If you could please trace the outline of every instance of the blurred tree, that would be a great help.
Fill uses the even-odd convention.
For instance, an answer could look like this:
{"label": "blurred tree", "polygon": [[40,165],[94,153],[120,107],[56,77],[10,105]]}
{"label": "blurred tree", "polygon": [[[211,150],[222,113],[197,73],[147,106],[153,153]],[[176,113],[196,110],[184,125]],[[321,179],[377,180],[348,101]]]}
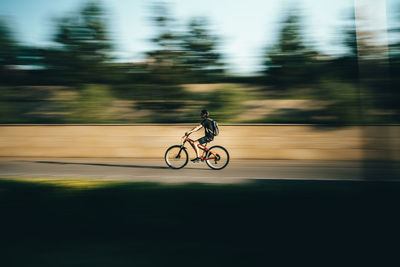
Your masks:
{"label": "blurred tree", "polygon": [[343,31],[344,34],[343,43],[347,49],[346,56],[350,58],[355,58],[355,60],[358,56],[357,40],[356,23],[354,11],[353,7],[349,16],[347,20],[347,23]]}
{"label": "blurred tree", "polygon": [[285,21],[283,22],[278,43],[267,52],[267,58],[264,64],[266,68],[265,73],[269,82],[278,87],[286,89],[290,87],[295,87],[312,81],[309,79],[313,77],[313,64],[317,53],[310,48],[306,46],[303,40],[301,30],[300,19],[296,12],[292,11],[288,15]]}
{"label": "blurred tree", "polygon": [[[320,90],[317,91],[319,99],[330,99],[330,104],[328,107],[328,113],[337,118],[337,123],[375,123],[379,121],[376,110],[385,106],[388,84],[388,75],[386,59],[382,52],[384,49],[374,42],[373,33],[370,28],[365,26],[367,22],[367,18],[362,17],[362,13],[356,18],[354,8],[352,7],[343,30],[343,37],[342,41],[346,51],[342,56],[329,61],[319,83]],[[338,86],[342,88],[334,88]]]}
{"label": "blurred tree", "polygon": [[153,11],[156,15],[152,17],[152,21],[157,30],[157,35],[151,40],[155,48],[154,50],[148,52],[147,55],[148,67],[153,81],[162,84],[179,84],[183,76],[184,72],[183,56],[184,52],[182,49],[182,36],[177,30],[174,19],[170,14],[167,4],[160,2],[153,6]]}
{"label": "blurred tree", "polygon": [[97,2],[91,2],[86,4],[78,14],[65,17],[58,20],[57,28],[54,40],[59,44],[59,48],[47,50],[45,54],[47,68],[56,73],[56,78],[70,83],[91,82],[101,82],[107,79],[110,73],[106,63],[111,60],[110,54],[112,47],[108,34],[106,26],[105,13]]}
{"label": "blurred tree", "polygon": [[8,26],[4,20],[0,18],[0,67],[3,69],[5,66],[15,64],[16,62],[16,52],[18,48],[17,42],[14,39]]}
{"label": "blurred tree", "polygon": [[224,86],[218,90],[207,95],[209,110],[212,110],[212,117],[220,122],[231,123],[235,121],[235,117],[240,114],[243,110],[243,103],[246,99],[246,93],[238,88],[233,89],[231,85],[227,86]]}
{"label": "blurred tree", "polygon": [[223,74],[223,67],[224,65],[221,61],[222,55],[217,52],[218,38],[210,33],[208,24],[205,18],[194,18],[189,23],[187,32],[183,37],[183,48],[185,52],[184,57],[184,66],[190,71],[189,77],[188,77],[191,83],[196,82],[209,82],[214,80]]}
{"label": "blurred tree", "polygon": [[141,108],[149,109],[158,113],[162,112],[166,113],[170,110],[177,109],[183,105],[183,102],[178,100],[184,98],[184,93],[183,88],[179,85],[183,83],[185,71],[183,61],[183,55],[181,35],[174,24],[175,20],[170,14],[168,5],[162,2],[158,2],[153,7],[153,14],[155,14],[151,19],[157,30],[156,36],[151,40],[155,49],[151,51],[147,52],[147,62],[146,73],[149,85],[145,95],[140,104]]}
{"label": "blurred tree", "polygon": [[359,44],[357,40],[356,21],[355,17],[354,8],[352,7],[348,16],[345,20],[345,24],[342,33],[343,36],[342,43],[345,49],[345,54],[338,58],[332,61],[330,67],[329,71],[338,79],[345,80],[348,82],[357,83],[359,82],[359,70],[358,61],[359,55],[358,46]]}
{"label": "blurred tree", "polygon": [[352,7],[348,16],[345,20],[345,25],[341,31],[342,37],[341,42],[345,49],[345,53],[341,56],[327,61],[324,66],[320,71],[321,74],[314,95],[316,99],[326,101],[327,104],[322,111],[321,118],[327,118],[325,122],[339,125],[348,124],[361,123],[363,116],[362,111],[359,78],[359,70],[358,59],[359,55],[354,8]]}
{"label": "blurred tree", "polygon": [[66,101],[64,108],[65,112],[64,119],[66,122],[73,123],[109,123],[114,122],[116,115],[113,109],[112,103],[115,99],[111,93],[109,86],[106,85],[91,84],[87,85],[82,85],[82,87],[78,94],[72,97]]}
{"label": "blurred tree", "polygon": [[42,87],[20,86],[17,87],[13,86],[0,86],[0,123],[33,123],[60,122],[56,114],[54,117],[53,106],[54,102],[48,100],[53,96],[53,91]]}
{"label": "blurred tree", "polygon": [[9,73],[10,66],[16,64],[18,45],[14,39],[10,30],[8,26],[4,20],[0,18],[0,81],[5,82]]}

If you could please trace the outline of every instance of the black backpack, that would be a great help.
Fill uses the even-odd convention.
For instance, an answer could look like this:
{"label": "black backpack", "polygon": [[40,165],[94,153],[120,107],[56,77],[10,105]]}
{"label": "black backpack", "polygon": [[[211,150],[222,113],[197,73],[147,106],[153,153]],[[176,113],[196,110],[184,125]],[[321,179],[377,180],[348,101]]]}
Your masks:
{"label": "black backpack", "polygon": [[218,124],[215,120],[209,119],[211,120],[212,130],[211,128],[213,136],[217,136],[219,133],[219,129]]}

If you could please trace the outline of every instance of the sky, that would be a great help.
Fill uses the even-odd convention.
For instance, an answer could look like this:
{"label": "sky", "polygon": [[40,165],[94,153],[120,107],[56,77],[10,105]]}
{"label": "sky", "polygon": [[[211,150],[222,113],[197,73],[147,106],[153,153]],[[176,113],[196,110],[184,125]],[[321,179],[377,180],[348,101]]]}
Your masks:
{"label": "sky", "polygon": [[[302,16],[305,27],[305,35],[309,43],[322,53],[333,55],[343,53],[344,49],[340,42],[342,27],[355,1],[374,1],[372,0],[169,0],[171,12],[179,24],[187,24],[190,18],[201,16],[207,18],[211,26],[211,31],[221,38],[219,49],[222,53],[231,73],[242,74],[248,74],[258,72],[262,67],[262,56],[268,47],[272,46],[277,40],[281,22],[284,18],[285,12],[291,8],[296,7]],[[54,29],[54,20],[79,10],[87,0],[0,0],[0,16],[8,22],[14,33],[17,40],[27,45],[51,46]],[[116,49],[115,56],[121,61],[139,61],[143,60],[145,52],[151,50],[152,46],[149,40],[155,35],[155,30],[150,21],[151,15],[151,0],[100,0],[107,11],[110,33]],[[393,10],[398,4],[399,0],[387,0],[387,10]]]}

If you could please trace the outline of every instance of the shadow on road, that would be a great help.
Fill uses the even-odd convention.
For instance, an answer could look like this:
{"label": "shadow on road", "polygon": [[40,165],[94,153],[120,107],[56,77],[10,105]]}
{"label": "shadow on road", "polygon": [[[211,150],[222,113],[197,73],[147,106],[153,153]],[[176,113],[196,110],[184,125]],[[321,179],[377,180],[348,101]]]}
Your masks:
{"label": "shadow on road", "polygon": [[65,165],[69,164],[74,165],[83,165],[96,166],[115,167],[126,167],[131,168],[158,169],[169,169],[168,167],[160,166],[155,166],[135,165],[126,165],[116,164],[96,163],[92,163],[72,162],[68,162],[48,161],[35,161],[35,163],[55,164]]}
{"label": "shadow on road", "polygon": [[[51,161],[34,161],[34,163],[54,164],[65,165],[69,164],[72,165],[78,165],[95,166],[114,167],[125,167],[132,168],[151,169],[170,169],[169,167],[163,166],[156,166],[136,165],[125,165],[117,164],[97,163],[93,163],[75,162],[71,162]],[[208,170],[206,169],[199,169],[195,168],[185,167],[185,169]]]}

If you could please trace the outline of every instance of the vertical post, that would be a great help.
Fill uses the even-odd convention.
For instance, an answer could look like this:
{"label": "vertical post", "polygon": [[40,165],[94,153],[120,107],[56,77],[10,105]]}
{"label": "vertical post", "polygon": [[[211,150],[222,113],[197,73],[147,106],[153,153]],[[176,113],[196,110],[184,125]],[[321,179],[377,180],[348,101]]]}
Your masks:
{"label": "vertical post", "polygon": [[[363,89],[370,79],[370,73],[378,73],[381,79],[389,79],[389,53],[386,5],[386,0],[354,0],[354,9],[357,45],[358,57],[358,64],[360,88],[359,92],[360,110],[362,117],[367,110],[365,108]],[[370,69],[375,64],[367,64],[368,61],[375,61],[379,63],[379,68]]]}
{"label": "vertical post", "polygon": [[[361,116],[368,117],[369,108],[367,105],[365,89],[373,85],[378,87],[373,90],[376,94],[370,96],[375,98],[379,97],[389,80],[389,53],[386,5],[386,0],[354,0],[355,18],[358,58],[359,80],[359,92],[360,110]],[[364,153],[363,158],[363,177],[366,179],[387,179],[393,178],[394,173],[393,162],[393,150],[392,143],[394,139],[392,133],[393,127],[374,125],[364,125],[362,130],[363,146]],[[362,118],[362,122],[367,122]],[[371,79],[374,79],[371,84]]]}

